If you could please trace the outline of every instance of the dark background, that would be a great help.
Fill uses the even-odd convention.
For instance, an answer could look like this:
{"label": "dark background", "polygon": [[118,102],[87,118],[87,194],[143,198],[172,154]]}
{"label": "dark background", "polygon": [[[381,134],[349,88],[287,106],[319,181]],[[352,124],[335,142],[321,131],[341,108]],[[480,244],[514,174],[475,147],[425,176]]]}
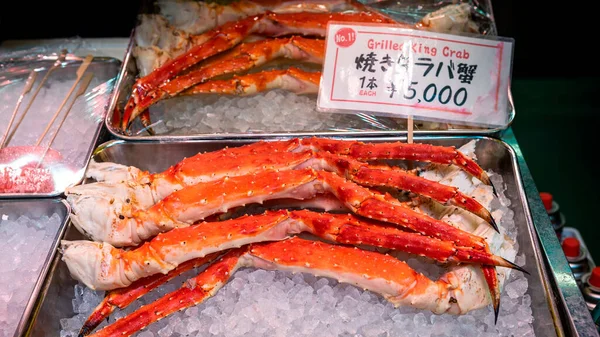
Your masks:
{"label": "dark background", "polygon": [[[598,82],[600,67],[595,46],[598,21],[596,8],[591,1],[549,2],[493,0],[493,8],[500,36],[515,38],[512,90],[517,114],[513,128],[539,190],[553,193],[567,219],[567,225],[575,227],[581,231],[596,260],[600,262],[600,223],[596,209],[600,209],[600,185],[595,157],[599,154],[597,136],[600,125],[600,117],[594,101],[600,97]],[[72,1],[3,1],[0,8],[0,40],[71,37],[129,37],[141,1],[119,1],[109,0],[100,2]]]}
{"label": "dark background", "polygon": [[[576,48],[591,48],[590,45],[576,46],[587,38],[592,38],[598,20],[589,1],[552,3],[546,2],[499,0],[491,0],[500,36],[515,37],[514,78],[537,76],[546,77],[599,75],[600,66],[593,66],[593,57],[589,58],[588,65],[581,64],[586,60],[573,56],[584,53]],[[13,39],[72,37],[129,37],[142,1],[138,0],[124,1],[108,0],[95,2],[77,1],[12,1],[3,0],[0,9],[0,40]],[[570,34],[564,39],[556,36],[565,34]]]}

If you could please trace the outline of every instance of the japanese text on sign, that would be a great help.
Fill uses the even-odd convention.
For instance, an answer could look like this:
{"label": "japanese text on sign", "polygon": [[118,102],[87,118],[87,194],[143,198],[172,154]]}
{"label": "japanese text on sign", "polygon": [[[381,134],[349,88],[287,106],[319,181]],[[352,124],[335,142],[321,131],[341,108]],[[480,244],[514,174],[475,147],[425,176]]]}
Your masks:
{"label": "japanese text on sign", "polygon": [[352,25],[331,23],[328,29],[327,46],[318,105],[320,110],[334,112],[361,111],[406,116],[412,115],[417,119],[428,120],[459,121],[471,124],[498,127],[508,124],[509,111],[508,90],[511,68],[512,42],[473,38],[412,30],[382,25]]}

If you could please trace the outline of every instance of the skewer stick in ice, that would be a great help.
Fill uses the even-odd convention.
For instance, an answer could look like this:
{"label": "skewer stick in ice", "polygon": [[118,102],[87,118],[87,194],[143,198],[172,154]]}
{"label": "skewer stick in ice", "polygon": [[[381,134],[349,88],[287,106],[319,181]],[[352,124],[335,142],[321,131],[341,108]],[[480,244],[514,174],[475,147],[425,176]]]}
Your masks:
{"label": "skewer stick in ice", "polygon": [[48,124],[46,128],[40,136],[37,141],[35,145],[39,146],[41,142],[46,135],[66,103],[73,92],[81,80],[90,63],[94,60],[92,55],[88,55],[84,60],[76,72],[77,78],[75,82],[72,86],[65,98],[59,107],[56,111],[51,120]]}

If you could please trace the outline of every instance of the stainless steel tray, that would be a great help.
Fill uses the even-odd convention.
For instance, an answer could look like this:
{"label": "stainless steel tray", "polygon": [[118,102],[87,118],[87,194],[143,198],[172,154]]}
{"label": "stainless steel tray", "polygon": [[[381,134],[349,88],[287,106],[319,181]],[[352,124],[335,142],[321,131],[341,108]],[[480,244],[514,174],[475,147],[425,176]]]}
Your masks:
{"label": "stainless steel tray", "polygon": [[[78,184],[82,181],[90,157],[103,130],[104,121],[112,92],[115,86],[121,63],[118,59],[107,57],[95,57],[85,73],[94,73],[92,81],[83,96],[77,99],[64,123],[57,133],[51,148],[61,153],[63,157],[59,163],[59,168],[50,171],[55,184],[52,191],[25,193],[0,193],[0,198],[55,197],[63,193],[66,187]],[[45,108],[42,94],[49,95],[53,82],[61,86],[54,100],[60,103],[67,94],[69,88],[76,78],[76,72],[84,58],[69,53],[65,62],[50,75],[43,89],[39,93],[10,142],[6,145],[5,150],[14,146],[33,146],[48,124],[59,105]],[[5,96],[10,96],[10,102],[0,102],[0,124],[7,125],[21,89],[21,79],[26,78],[32,69],[44,69],[37,77],[33,89],[37,88],[46,71],[55,61],[57,56],[34,55],[15,59],[0,59],[0,95],[3,90],[10,90],[15,96],[6,91]],[[56,131],[61,119],[73,98],[71,96],[40,145],[43,149]],[[29,101],[29,96],[25,96],[17,116],[21,116],[25,106]],[[4,134],[5,128],[0,127],[0,137]],[[23,127],[28,126],[28,131]]]}
{"label": "stainless steel tray", "polygon": [[32,291],[28,301],[24,308],[11,308],[15,310],[23,310],[21,318],[14,333],[14,336],[20,336],[25,334],[29,322],[35,315],[36,302],[39,298],[39,293],[44,293],[43,284],[50,270],[55,257],[60,240],[63,236],[66,230],[70,212],[70,207],[65,201],[58,199],[40,199],[36,200],[28,199],[26,200],[0,200],[0,215],[4,214],[8,215],[10,219],[25,215],[32,219],[44,216],[50,216],[56,212],[59,216],[61,223],[45,256],[35,284],[22,284],[23,287],[31,287]]}
{"label": "stainless steel tray", "polygon": [[[371,124],[371,127],[360,128],[344,127],[337,130],[332,128],[327,130],[307,131],[281,131],[277,130],[249,132],[231,132],[193,133],[182,135],[156,134],[152,135],[146,132],[139,121],[134,122],[135,128],[129,133],[123,132],[118,125],[120,115],[117,111],[122,112],[129,96],[133,85],[139,72],[132,52],[135,46],[135,40],[136,28],[132,32],[116,87],[112,97],[105,123],[108,130],[112,135],[120,139],[146,141],[158,140],[162,141],[203,140],[251,139],[285,137],[300,137],[309,135],[333,137],[342,136],[346,137],[393,136],[404,136],[409,132],[405,129],[398,129],[387,125],[391,119],[387,117],[365,116],[359,118]],[[430,129],[426,127],[421,130],[415,123],[414,135],[486,135],[500,137],[512,123],[516,115],[510,87],[508,95],[511,109],[506,127],[491,128],[469,127],[463,127],[452,129]],[[383,11],[387,8],[392,13],[397,12],[394,7],[402,8],[407,6],[417,13],[435,2],[420,1],[420,0],[402,2],[384,1],[359,1]],[[497,33],[496,24],[493,20],[492,5],[490,0],[477,1],[480,11],[486,11],[492,20],[492,24],[487,34],[494,37]],[[152,12],[152,7],[151,1],[145,1],[141,13]],[[402,18],[410,22],[415,20],[413,13]],[[448,1],[436,2],[437,5]],[[376,119],[376,122],[368,122]]]}
{"label": "stainless steel tray", "polygon": [[[537,336],[554,336],[577,335],[573,322],[566,319],[562,313],[565,309],[558,296],[554,293],[552,280],[549,276],[545,257],[541,249],[524,192],[519,168],[514,151],[505,143],[494,138],[479,136],[472,137],[460,136],[430,136],[414,138],[416,142],[428,143],[447,146],[460,146],[473,139],[479,139],[476,152],[479,164],[485,169],[490,169],[502,176],[507,188],[505,194],[511,202],[510,208],[514,211],[514,218],[519,230],[518,241],[521,253],[525,254],[527,263],[525,267],[531,274],[527,278],[529,285],[527,293],[532,297],[533,327]],[[244,140],[213,141],[163,142],[128,142],[121,140],[113,140],[99,146],[93,155],[96,161],[110,161],[126,165],[132,165],[151,172],[160,172],[186,157],[192,156],[199,152],[217,150],[227,146],[238,146],[249,143]],[[71,304],[75,282],[69,275],[65,264],[57,257],[47,280],[47,291],[40,295],[41,308],[37,321],[32,322],[32,336],[56,335],[60,330],[58,318],[73,315]],[[403,137],[375,139],[358,139],[367,142],[394,141],[405,141]],[[69,239],[81,239],[81,234],[71,227],[65,236]],[[158,156],[162,160],[155,160]],[[567,278],[572,276],[562,275]]]}

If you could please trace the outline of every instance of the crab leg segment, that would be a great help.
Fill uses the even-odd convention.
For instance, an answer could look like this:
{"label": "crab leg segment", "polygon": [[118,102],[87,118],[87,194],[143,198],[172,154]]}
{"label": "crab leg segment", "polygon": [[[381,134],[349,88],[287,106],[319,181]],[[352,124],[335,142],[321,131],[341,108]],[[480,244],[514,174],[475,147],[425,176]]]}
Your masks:
{"label": "crab leg segment", "polygon": [[474,161],[452,147],[438,146],[416,143],[411,144],[398,142],[390,143],[374,143],[352,142],[323,138],[308,138],[301,141],[304,146],[307,146],[317,151],[325,151],[342,155],[347,155],[355,159],[362,160],[401,159],[435,163],[440,164],[453,164],[459,167],[463,170],[474,176],[487,185],[491,185],[491,181],[483,169]]}
{"label": "crab leg segment", "polygon": [[335,172],[360,185],[372,187],[391,187],[408,191],[431,198],[446,205],[455,206],[466,210],[477,215],[490,224],[497,231],[499,231],[497,226],[489,211],[474,199],[460,192],[458,188],[427,180],[399,169],[384,168],[386,166],[380,166],[376,168],[372,168],[363,162],[358,161],[346,156],[334,155],[328,152],[319,152],[314,155],[313,160],[318,161],[317,165],[312,165],[314,169],[322,168],[326,170]]}
{"label": "crab leg segment", "polygon": [[471,247],[482,248],[486,246],[483,239],[464,231],[459,230],[443,222],[414,211],[407,207],[386,201],[384,197],[375,194],[369,190],[361,187],[333,173],[320,171],[316,173],[318,180],[325,184],[326,190],[335,195],[342,201],[355,213],[368,218],[385,222],[410,229],[425,235],[453,242],[458,245]]}
{"label": "crab leg segment", "polygon": [[192,259],[203,257],[209,254],[255,242],[280,240],[299,233],[308,232],[327,240],[356,245],[367,244],[379,247],[404,251],[408,253],[426,256],[441,262],[457,261],[468,263],[479,263],[516,268],[507,261],[481,250],[461,246],[448,242],[415,233],[405,232],[389,226],[378,226],[375,222],[359,220],[351,215],[320,214],[307,211],[292,211],[281,210],[267,212],[261,215],[247,216],[215,223],[207,222],[194,226],[178,228],[158,235],[138,248],[131,250],[123,250],[115,248],[109,244],[84,240],[78,241],[62,241],[63,259],[66,263],[72,275],[92,289],[107,290],[128,286],[139,279],[158,273],[167,273],[182,263]]}
{"label": "crab leg segment", "polygon": [[231,252],[196,277],[189,280],[179,289],[117,321],[111,325],[97,332],[94,336],[129,336],[154,322],[175,312],[200,303],[212,295],[223,286],[235,271],[241,267],[253,267],[263,269],[310,273],[317,276],[333,278],[382,295],[387,300],[396,306],[409,306],[438,313],[462,314],[480,307],[486,304],[479,297],[479,292],[463,291],[461,285],[453,275],[446,275],[437,281],[433,281],[409,267],[406,263],[388,255],[349,247],[332,245],[322,242],[305,240],[295,237],[284,241],[255,244]]}
{"label": "crab leg segment", "polygon": [[149,96],[158,95],[156,91],[161,84],[175,77],[182,71],[199,62],[233,47],[242,42],[242,40],[251,34],[257,34],[275,37],[291,34],[301,34],[307,36],[325,36],[328,21],[357,22],[391,23],[391,20],[375,13],[360,12],[358,13],[284,13],[280,14],[270,13],[253,16],[234,22],[227,23],[204,34],[197,40],[202,42],[193,47],[187,52],[169,61],[148,75],[140,79],[135,84],[130,98],[126,105],[121,126],[124,131],[129,125],[144,109],[137,106],[144,99]]}
{"label": "crab leg segment", "polygon": [[500,305],[500,286],[497,274],[496,268],[487,266],[480,266],[482,271],[489,291],[488,292],[490,295],[495,316],[495,324],[498,318]]}
{"label": "crab leg segment", "polygon": [[423,275],[415,271],[404,262],[388,255],[359,249],[355,247],[349,247],[333,245],[322,242],[305,240],[295,237],[289,239],[276,242],[252,244],[248,254],[251,262],[244,265],[260,268],[309,273],[319,276],[334,278],[341,282],[351,284],[380,294],[396,306],[410,306],[431,311],[438,314],[445,313],[455,314],[464,313],[472,308],[460,308],[463,294],[453,294],[455,287],[444,280],[432,281]]}
{"label": "crab leg segment", "polygon": [[110,163],[92,163],[86,175],[102,182],[79,185],[66,189],[67,200],[71,204],[74,215],[75,221],[97,221],[102,213],[111,213],[115,212],[124,216],[130,216],[134,211],[147,209],[154,205],[165,197],[187,186],[199,183],[218,180],[228,176],[242,176],[261,170],[288,170],[308,160],[312,155],[310,151],[300,152],[292,152],[286,151],[297,143],[294,140],[284,142],[260,142],[245,146],[198,154],[192,157],[185,159],[161,173],[154,174],[131,167]]}
{"label": "crab leg segment", "polygon": [[283,198],[302,199],[309,199],[324,191],[312,170],[272,171],[268,171],[242,176],[221,179],[189,186],[171,194],[146,210],[132,212],[132,215],[127,217],[119,212],[119,209],[97,209],[87,208],[88,212],[79,212],[76,208],[71,216],[73,223],[81,232],[86,234],[94,240],[109,243],[115,246],[128,246],[135,245],[162,232],[166,232],[174,228],[188,226],[213,214],[226,212],[230,209],[248,204]]}
{"label": "crab leg segment", "polygon": [[128,287],[114,290],[107,294],[103,300],[94,310],[88,318],[79,332],[79,336],[84,336],[88,335],[110,315],[116,308],[123,309],[135,301],[159,286],[184,273],[189,270],[196,268],[211,262],[222,254],[219,252],[200,258],[187,261],[181,264],[176,268],[166,274],[156,274],[139,280],[133,283]]}
{"label": "crab leg segment", "polygon": [[118,320],[114,323],[106,327],[91,335],[96,337],[103,336],[130,336],[148,325],[183,309],[200,303],[212,296],[226,283],[234,272],[241,266],[240,258],[246,251],[245,247],[230,252],[214,263],[194,278],[187,280],[180,289],[170,293],[150,304],[143,306],[131,314]]}
{"label": "crab leg segment", "polygon": [[508,261],[484,251],[455,245],[448,241],[443,241],[416,233],[406,232],[392,226],[386,225],[376,221],[365,219],[360,219],[350,214],[333,214],[313,212],[305,210],[299,210],[288,213],[291,218],[301,222],[306,226],[303,231],[309,232],[324,239],[345,244],[357,245],[364,244],[377,247],[392,249],[430,258],[442,263],[449,262],[459,262],[501,266],[512,268],[519,268]]}
{"label": "crab leg segment", "polygon": [[285,58],[319,64],[323,63],[324,53],[324,40],[311,39],[296,36],[289,38],[264,40],[240,45],[232,50],[233,55],[227,54],[204,65],[199,69],[178,77],[168,82],[162,84],[160,88],[165,91],[169,96],[173,96],[194,85],[204,82],[209,79],[222,75],[244,71],[264,64],[277,58]]}
{"label": "crab leg segment", "polygon": [[187,90],[182,93],[183,95],[206,94],[226,94],[243,96],[246,95],[251,95],[259,92],[276,89],[281,89],[299,94],[317,94],[321,75],[321,72],[307,72],[293,67],[285,70],[274,70],[240,76],[235,76],[230,80],[216,80],[196,85]]}
{"label": "crab leg segment", "polygon": [[[279,169],[285,167],[276,158],[298,147],[299,139],[290,139],[292,140],[270,142],[260,141],[237,147],[228,147],[214,151],[201,152],[191,157],[186,158],[162,172],[153,174],[147,171],[142,171],[134,167],[130,167],[108,162],[104,163],[91,162],[87,172],[87,176],[96,180],[109,183],[114,183],[125,181],[132,183],[150,183],[155,185],[159,182],[163,184],[173,181],[182,186],[186,184],[204,182],[228,176],[248,174],[257,169]],[[171,187],[160,199],[177,190]],[[285,157],[289,160],[294,157]]]}

